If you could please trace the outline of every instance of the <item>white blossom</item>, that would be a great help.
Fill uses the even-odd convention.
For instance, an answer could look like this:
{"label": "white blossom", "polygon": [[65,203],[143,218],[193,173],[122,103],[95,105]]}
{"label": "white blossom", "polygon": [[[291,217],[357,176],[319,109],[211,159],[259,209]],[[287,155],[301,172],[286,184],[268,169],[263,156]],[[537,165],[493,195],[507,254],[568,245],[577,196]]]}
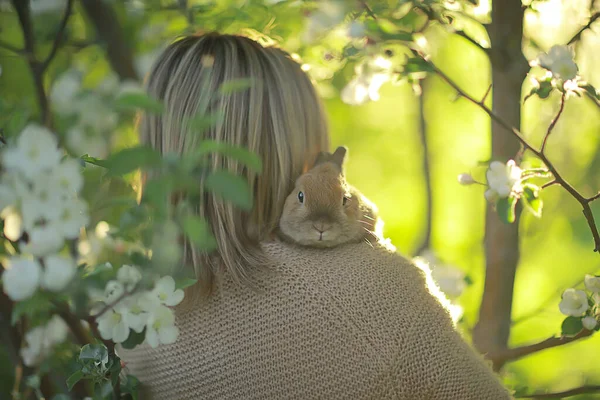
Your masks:
{"label": "white blossom", "polygon": [[381,56],[371,58],[367,61],[360,64],[355,68],[356,76],[342,89],[341,96],[342,101],[351,105],[358,105],[363,104],[369,101],[376,101],[380,99],[379,91],[382,85],[391,79],[391,68],[392,64],[390,60]]}
{"label": "white blossom", "polygon": [[567,80],[573,79],[577,76],[578,70],[577,64],[573,61],[573,54],[567,46],[555,45],[546,53],[541,54],[538,58],[537,63],[544,68],[550,70],[556,79]]}
{"label": "white blossom", "polygon": [[101,94],[106,96],[113,95],[119,88],[120,83],[118,77],[113,73],[111,73],[97,86],[96,91]]}
{"label": "white blossom", "polygon": [[118,300],[125,292],[125,288],[123,284],[118,281],[112,280],[107,283],[105,290],[105,297],[104,301],[109,304],[111,304]]}
{"label": "white blossom", "polygon": [[[147,299],[150,294],[149,292],[143,292],[143,293],[131,295],[124,300],[122,304],[117,307],[118,310],[121,314],[126,324],[133,330],[138,333],[141,333],[147,324],[150,313],[146,311],[145,307],[150,303]],[[156,308],[152,306],[152,310]]]}
{"label": "white blossom", "polygon": [[102,338],[106,340],[111,340],[116,343],[121,343],[128,339],[129,333],[129,328],[122,314],[110,308],[96,319],[98,326],[98,330]]}
{"label": "white blossom", "polygon": [[59,76],[57,80],[52,85],[50,93],[51,104],[59,113],[68,115],[77,113],[74,106],[76,103],[76,98],[81,88],[81,74],[75,70],[69,70]]}
{"label": "white blossom", "polygon": [[7,270],[2,274],[3,291],[14,301],[21,301],[30,297],[35,293],[39,286],[42,272],[41,267],[38,261],[18,256],[10,258],[7,263]]}
{"label": "white blossom", "polygon": [[84,182],[80,163],[75,159],[69,158],[62,161],[57,167],[52,170],[52,184],[56,186],[64,195],[76,195],[82,188]]}
{"label": "white blossom", "polygon": [[104,158],[108,155],[109,149],[109,145],[108,141],[101,133],[95,132],[93,130],[84,128],[80,126],[76,126],[67,130],[66,138],[67,146],[75,155],[80,156],[86,154],[92,157],[100,158]]}
{"label": "white blossom", "polygon": [[118,98],[125,95],[132,94],[145,94],[144,89],[140,83],[134,80],[126,80],[120,84],[116,97]]}
{"label": "white blossom", "polygon": [[465,281],[465,273],[458,268],[447,265],[434,265],[431,270],[433,279],[434,279],[440,288],[448,297],[453,298],[459,297],[463,292],[467,285]]}
{"label": "white blossom", "polygon": [[520,192],[522,189],[520,184],[521,180],[522,171],[513,160],[509,160],[506,164],[496,161],[491,163],[486,173],[486,176],[489,188],[485,193],[485,196],[488,201],[493,201],[498,198],[504,198],[509,197],[512,192]]}
{"label": "white blossom", "polygon": [[153,290],[152,289],[152,294],[158,298],[162,303],[168,306],[175,306],[180,303],[183,299],[184,295],[183,290],[175,288],[175,283],[174,279],[170,276],[164,276],[157,281]]}
{"label": "white blossom", "polygon": [[22,173],[26,178],[31,179],[44,170],[48,170],[59,164],[61,154],[57,147],[58,143],[56,137],[46,128],[35,123],[30,123],[24,129],[17,138],[17,146],[8,148],[3,152],[3,164],[7,171],[17,171]]}
{"label": "white blossom", "polygon": [[69,256],[51,255],[44,258],[44,273],[42,279],[42,286],[46,289],[54,292],[58,292],[64,289],[72,280],[76,272],[76,266],[74,260]]}
{"label": "white blossom", "polygon": [[364,24],[355,20],[350,23],[347,28],[348,36],[351,38],[359,38],[364,37],[365,33],[365,29]]}
{"label": "white blossom", "polygon": [[42,257],[59,251],[64,246],[64,240],[63,236],[57,233],[58,227],[51,223],[50,223],[36,227],[28,231],[28,241],[25,245],[21,246],[21,250],[23,253],[30,254],[37,257]]}
{"label": "white blossom", "polygon": [[60,212],[60,216],[56,222],[56,227],[62,236],[69,239],[74,239],[79,236],[81,228],[86,226],[90,220],[87,211],[87,204],[82,200],[75,198],[72,198],[64,201],[59,208]]}
{"label": "white blossom", "polygon": [[462,185],[470,185],[476,183],[476,182],[472,176],[473,175],[471,175],[467,173],[461,173],[463,174],[459,174],[457,178],[459,183]]}
{"label": "white blossom", "polygon": [[32,329],[25,334],[25,341],[26,345],[21,350],[21,355],[26,365],[32,367],[36,365],[49,355],[55,345],[65,341],[68,333],[68,327],[64,321],[55,314],[45,326],[39,326]]}
{"label": "white blossom", "polygon": [[600,291],[600,277],[595,276],[587,274],[588,275],[585,275],[584,281],[586,289],[590,291],[595,293],[599,293]]}
{"label": "white blossom", "polygon": [[127,291],[131,291],[135,286],[141,279],[142,277],[141,273],[136,267],[128,265],[124,265],[117,271],[117,278],[120,283],[122,283]]}
{"label": "white blossom", "polygon": [[585,291],[570,288],[565,290],[562,295],[562,299],[559,304],[559,308],[562,313],[569,316],[579,317],[584,315],[589,308],[588,301]]}
{"label": "white blossom", "polygon": [[115,129],[118,122],[118,116],[116,112],[110,108],[106,101],[94,93],[90,93],[81,97],[76,103],[75,108],[79,117],[78,125],[85,129],[86,128],[98,133],[110,133]]}
{"label": "white blossom", "polygon": [[593,330],[596,326],[597,325],[597,321],[595,317],[591,316],[587,316],[582,319],[582,323],[583,327],[589,330]]}
{"label": "white blossom", "polygon": [[147,343],[153,348],[155,348],[160,344],[171,344],[176,341],[180,330],[174,325],[175,317],[172,310],[164,306],[160,306],[150,314],[146,328],[146,334],[145,338]]}
{"label": "white blossom", "polygon": [[0,214],[8,207],[14,206],[17,202],[18,198],[17,194],[14,188],[7,183],[0,183]]}

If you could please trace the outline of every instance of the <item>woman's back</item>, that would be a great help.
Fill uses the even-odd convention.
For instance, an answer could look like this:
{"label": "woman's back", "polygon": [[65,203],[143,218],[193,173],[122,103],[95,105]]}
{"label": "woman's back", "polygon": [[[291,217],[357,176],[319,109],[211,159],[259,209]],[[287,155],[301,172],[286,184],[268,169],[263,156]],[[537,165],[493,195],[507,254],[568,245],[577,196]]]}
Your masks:
{"label": "woman's back", "polygon": [[302,248],[282,243],[270,243],[263,246],[266,253],[275,263],[274,270],[260,274],[259,292],[226,279],[217,280],[213,293],[206,299],[178,314],[179,340],[174,344],[153,349],[142,347],[121,353],[131,372],[141,379],[155,399],[368,399],[502,399],[510,397],[483,361],[462,340],[453,328],[449,314],[428,291],[424,272],[381,245],[351,244],[328,250]]}

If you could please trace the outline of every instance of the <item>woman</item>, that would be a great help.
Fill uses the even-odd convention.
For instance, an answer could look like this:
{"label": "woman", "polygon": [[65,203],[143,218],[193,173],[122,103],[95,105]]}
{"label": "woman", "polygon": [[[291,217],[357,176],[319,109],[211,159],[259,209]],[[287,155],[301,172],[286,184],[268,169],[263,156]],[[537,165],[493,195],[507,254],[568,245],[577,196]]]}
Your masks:
{"label": "woman", "polygon": [[[162,116],[143,115],[140,128],[141,140],[163,152],[185,153],[200,139],[185,122],[196,113],[221,114],[222,120],[203,134],[207,138],[249,148],[263,159],[263,173],[258,177],[234,161],[214,157],[214,166],[225,167],[248,178],[255,197],[255,208],[248,214],[209,194],[197,210],[210,222],[219,247],[215,254],[203,255],[186,245],[186,256],[203,285],[188,292],[188,302],[177,310],[178,342],[154,349],[144,346],[121,353],[130,371],[143,382],[147,394],[141,398],[168,399],[500,399],[511,398],[492,372],[455,331],[448,312],[427,288],[427,274],[382,245],[350,244],[327,250],[302,248],[272,239],[285,200],[296,180],[320,151],[328,149],[328,135],[324,113],[311,83],[298,64],[280,49],[266,48],[249,39],[235,36],[211,34],[178,40],[161,55],[148,78],[148,92],[165,103],[166,111]],[[249,89],[222,94],[217,91],[222,82],[249,77],[253,84]]]}

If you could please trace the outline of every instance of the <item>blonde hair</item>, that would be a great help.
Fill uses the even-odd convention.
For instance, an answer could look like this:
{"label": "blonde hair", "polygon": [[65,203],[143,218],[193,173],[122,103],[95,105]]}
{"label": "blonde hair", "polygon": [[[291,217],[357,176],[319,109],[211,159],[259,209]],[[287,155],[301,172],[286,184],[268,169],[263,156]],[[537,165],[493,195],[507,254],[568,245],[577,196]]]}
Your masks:
{"label": "blonde hair", "polygon": [[[277,226],[286,197],[293,188],[296,179],[314,159],[319,151],[328,150],[329,140],[325,116],[319,99],[309,78],[286,52],[274,47],[265,47],[246,37],[211,33],[199,36],[189,36],[172,43],[161,55],[154,65],[147,79],[147,92],[164,103],[165,109],[161,115],[147,113],[141,116],[139,128],[141,141],[164,153],[183,154],[195,148],[203,138],[243,147],[257,154],[264,164],[260,176],[235,160],[214,154],[210,159],[211,167],[224,169],[246,178],[254,197],[254,208],[248,213],[209,193],[204,195],[196,208],[197,213],[208,221],[217,243],[217,249],[211,254],[202,253],[188,242],[184,242],[184,261],[193,266],[204,293],[209,293],[216,275],[224,271],[239,283],[251,283],[253,270],[267,262],[259,243],[270,238]],[[190,118],[200,114],[221,116],[218,122],[200,135],[190,127]],[[219,87],[225,82],[250,77],[253,85],[248,89],[217,95]]]}

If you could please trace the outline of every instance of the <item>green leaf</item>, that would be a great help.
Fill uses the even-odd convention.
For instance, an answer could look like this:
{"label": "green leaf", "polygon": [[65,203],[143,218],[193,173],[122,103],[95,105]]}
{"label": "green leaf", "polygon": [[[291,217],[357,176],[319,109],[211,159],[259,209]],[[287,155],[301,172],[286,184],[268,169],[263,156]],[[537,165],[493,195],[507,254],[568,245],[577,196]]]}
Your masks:
{"label": "green leaf", "polygon": [[106,347],[102,344],[86,344],[81,348],[79,356],[79,361],[91,360],[100,362],[104,364],[108,364],[108,351]]}
{"label": "green leaf", "polygon": [[585,85],[579,86],[586,91],[589,95],[598,100],[600,100],[600,94],[595,88],[592,84],[586,83]]}
{"label": "green leaf", "polygon": [[145,329],[140,333],[138,333],[130,329],[130,333],[126,341],[122,342],[121,346],[126,349],[132,349],[143,342],[145,339]]}
{"label": "green leaf", "polygon": [[524,201],[528,209],[530,209],[534,216],[539,218],[542,214],[543,202],[539,197],[539,193],[540,189],[536,186],[531,184],[526,184],[528,185],[524,185],[522,198]]}
{"label": "green leaf", "polygon": [[153,98],[144,93],[130,93],[119,96],[115,101],[115,107],[126,110],[131,109],[141,109],[152,113],[159,114],[164,111],[164,107],[162,103],[156,99]]}
{"label": "green leaf", "polygon": [[131,375],[127,375],[124,380],[124,381],[121,386],[121,389],[122,393],[126,393],[131,395],[132,399],[133,400],[138,400],[138,393],[139,381],[135,376]]}
{"label": "green leaf", "polygon": [[582,321],[581,317],[577,317],[569,316],[563,322],[561,327],[562,335],[565,336],[573,336],[579,333],[583,328]]}
{"label": "green leaf", "polygon": [[230,202],[239,207],[248,211],[252,209],[253,203],[252,195],[249,188],[248,184],[243,177],[222,170],[213,172],[206,177],[205,181],[205,185],[207,189],[219,197]]}
{"label": "green leaf", "polygon": [[241,79],[236,79],[225,82],[220,86],[218,90],[220,94],[228,94],[241,91],[247,89],[251,87],[253,83],[252,79],[248,78],[239,78]]}
{"label": "green leaf", "polygon": [[176,289],[184,289],[197,283],[199,279],[187,278],[178,278],[180,279],[175,279],[176,287]]}
{"label": "green leaf", "polygon": [[435,71],[433,67],[430,63],[423,59],[418,57],[411,57],[413,58],[408,58],[404,66],[403,74],[408,75],[414,73],[430,72]]}
{"label": "green leaf", "polygon": [[113,388],[119,384],[119,375],[121,371],[121,364],[120,359],[118,356],[114,356],[113,364],[110,369],[111,384]]}
{"label": "green leaf", "polygon": [[[65,394],[58,394],[53,397],[52,396],[52,400],[71,400],[73,399],[69,396]],[[70,388],[69,390],[71,390]]]}
{"label": "green leaf", "polygon": [[243,164],[257,173],[262,173],[262,161],[258,155],[244,148],[228,144],[223,142],[219,142],[211,140],[206,140],[201,142],[198,148],[198,152],[203,153],[218,153],[229,157]]}
{"label": "green leaf", "polygon": [[162,158],[156,150],[146,146],[138,146],[124,149],[112,155],[106,160],[101,163],[107,168],[109,176],[115,176],[124,175],[133,171],[139,168],[159,165],[162,159]]}
{"label": "green leaf", "polygon": [[80,381],[84,376],[84,373],[80,370],[74,373],[67,379],[66,383],[69,391],[71,391],[76,383]]}
{"label": "green leaf", "polygon": [[501,220],[506,223],[513,223],[515,220],[515,207],[518,200],[514,197],[510,197],[506,198],[502,198],[497,201],[496,206],[496,210]]}
{"label": "green leaf", "polygon": [[99,159],[94,157],[92,157],[87,154],[80,156],[80,159],[86,163],[87,163],[98,166],[104,167],[104,160]]}
{"label": "green leaf", "polygon": [[524,102],[529,98],[534,95],[538,95],[538,97],[542,99],[546,99],[551,93],[555,89],[550,80],[544,80],[542,81],[538,81],[539,86],[533,87],[528,95],[524,98]]}
{"label": "green leaf", "polygon": [[189,124],[191,128],[195,131],[200,134],[205,132],[209,128],[216,125],[220,121],[223,119],[223,115],[220,113],[214,113],[216,114],[202,115],[198,115],[193,117],[189,120]]}
{"label": "green leaf", "polygon": [[193,215],[187,215],[183,221],[183,229],[188,238],[201,249],[207,251],[215,249],[217,244],[215,239],[211,232],[209,224],[205,220]]}

